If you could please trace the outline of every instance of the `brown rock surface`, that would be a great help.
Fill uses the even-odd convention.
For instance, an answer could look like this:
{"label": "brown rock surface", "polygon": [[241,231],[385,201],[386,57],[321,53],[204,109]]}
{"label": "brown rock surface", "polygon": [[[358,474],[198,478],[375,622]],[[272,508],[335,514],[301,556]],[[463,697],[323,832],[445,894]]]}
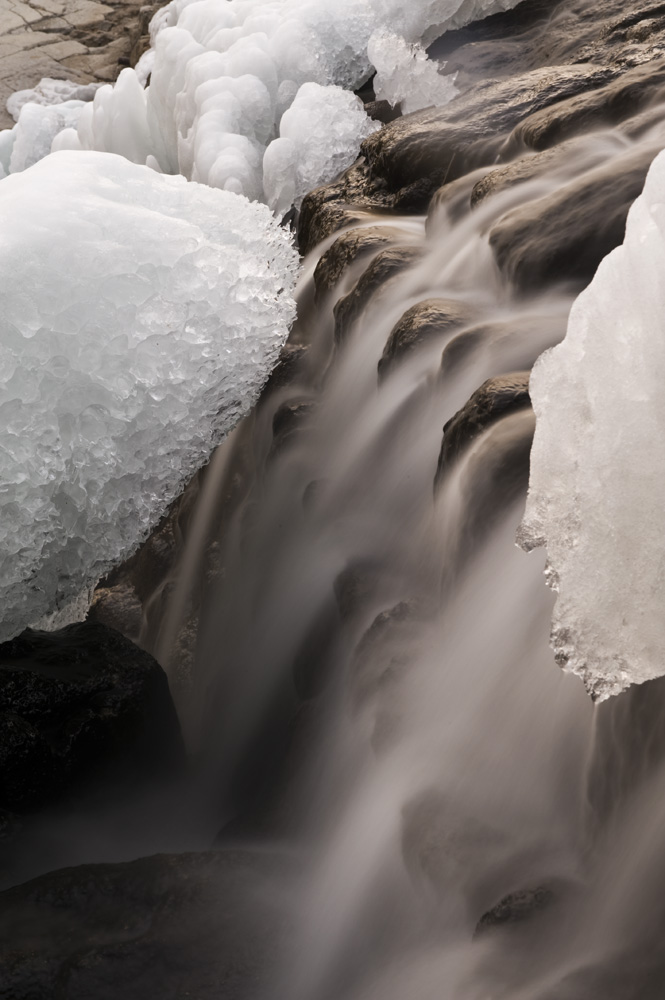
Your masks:
{"label": "brown rock surface", "polygon": [[15,91],[34,87],[42,78],[67,79],[81,83],[115,80],[121,68],[140,55],[142,50],[141,38],[145,33],[150,16],[162,4],[140,0],[39,0],[3,0],[0,10],[0,128],[11,128],[14,123],[5,106],[7,100]]}

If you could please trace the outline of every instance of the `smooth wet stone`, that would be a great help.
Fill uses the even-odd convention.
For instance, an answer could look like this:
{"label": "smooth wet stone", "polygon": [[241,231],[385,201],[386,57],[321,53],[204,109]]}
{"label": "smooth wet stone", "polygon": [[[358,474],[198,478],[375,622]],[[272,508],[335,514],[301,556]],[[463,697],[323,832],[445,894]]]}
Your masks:
{"label": "smooth wet stone", "polygon": [[310,398],[285,401],[279,406],[274,415],[272,423],[273,438],[271,450],[271,457],[279,451],[300,431],[304,428],[314,409],[315,404]]}
{"label": "smooth wet stone", "polygon": [[659,144],[652,147],[631,150],[624,156],[588,172],[552,193],[514,209],[501,218],[490,231],[490,243],[498,265],[506,278],[522,291],[533,291],[549,285],[564,283],[581,288],[592,278],[600,262],[610,251],[623,242],[626,219],[631,205],[641,192],[650,164],[661,148]]}
{"label": "smooth wet stone", "polygon": [[403,117],[370,136],[362,145],[361,150],[368,164],[369,176],[374,185],[385,184],[385,203],[404,211],[425,209],[437,188],[444,183],[455,180],[474,168],[493,163],[506,138],[521,121],[538,110],[570,96],[603,85],[613,74],[603,67],[562,65],[534,70],[507,80],[490,80],[482,82],[442,108],[428,108]]}
{"label": "smooth wet stone", "polygon": [[392,246],[382,251],[377,255],[349,293],[338,301],[334,309],[335,323],[335,341],[338,345],[347,335],[375,294],[389,282],[398,277],[422,258],[425,252],[421,246]]}
{"label": "smooth wet stone", "polygon": [[493,424],[507,415],[527,409],[531,406],[528,386],[530,373],[526,371],[492,377],[476,390],[465,405],[444,427],[444,436],[439,459],[437,475],[438,479],[455,463],[466,449]]}
{"label": "smooth wet stone", "polygon": [[426,299],[408,309],[393,328],[386,343],[382,356],[378,363],[379,379],[385,378],[396,366],[399,362],[412,354],[424,345],[450,334],[454,330],[470,323],[476,318],[477,311],[467,303],[453,299]]}
{"label": "smooth wet stone", "polygon": [[18,812],[34,810],[108,779],[130,784],[168,774],[183,762],[183,750],[177,717],[172,703],[165,674],[153,658],[116,631],[101,624],[87,621],[51,633],[28,630],[0,647],[0,808]]}
{"label": "smooth wet stone", "polygon": [[577,135],[584,135],[594,130],[612,127],[656,104],[665,100],[665,61],[659,59],[646,65],[633,68],[604,86],[574,96],[531,114],[514,129],[501,153],[504,158],[509,158],[524,149],[545,150]]}
{"label": "smooth wet stone", "polygon": [[557,898],[554,890],[548,886],[539,886],[532,889],[524,889],[513,892],[504,897],[481,917],[476,927],[475,936],[478,937],[499,928],[508,928],[517,924],[521,924],[532,919],[538,914],[551,908]]}
{"label": "smooth wet stone", "polygon": [[341,234],[321,257],[314,272],[314,282],[316,290],[316,301],[320,302],[324,296],[334,288],[348,268],[355,262],[399,239],[401,234],[399,228],[388,226],[370,226],[355,228]]}

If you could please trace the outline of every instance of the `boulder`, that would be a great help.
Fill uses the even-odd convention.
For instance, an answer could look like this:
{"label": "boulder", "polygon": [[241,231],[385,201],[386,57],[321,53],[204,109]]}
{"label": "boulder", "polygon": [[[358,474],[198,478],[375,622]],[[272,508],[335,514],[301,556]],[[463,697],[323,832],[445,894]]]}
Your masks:
{"label": "boulder", "polygon": [[525,371],[490,378],[479,387],[460,411],[445,424],[443,441],[438,464],[437,477],[438,481],[451,468],[461,455],[486,429],[506,415],[530,408],[529,385],[530,373]]}
{"label": "boulder", "polygon": [[386,343],[382,356],[378,363],[379,379],[384,378],[396,365],[399,361],[417,350],[424,345],[443,338],[454,330],[472,322],[478,313],[468,303],[453,299],[426,299],[408,309],[393,328]]}
{"label": "boulder", "polygon": [[562,65],[539,69],[505,80],[484,80],[442,108],[431,107],[402,117],[366,139],[361,148],[367,163],[370,178],[376,187],[380,182],[384,185],[383,201],[385,205],[405,211],[425,210],[436,189],[443,184],[455,180],[471,170],[494,162],[507,137],[519,123],[536,111],[576,94],[601,86],[613,75],[603,67]]}
{"label": "boulder", "polygon": [[388,226],[370,226],[354,228],[340,235],[319,260],[314,273],[314,280],[317,304],[336,286],[344,273],[354,262],[358,261],[396,241],[403,235],[397,228]]}
{"label": "boulder", "polygon": [[365,271],[350,292],[338,301],[334,309],[335,323],[335,341],[338,345],[343,341],[372,298],[382,287],[419,261],[424,256],[424,249],[419,246],[392,246],[380,252]]}
{"label": "boulder", "polygon": [[59,870],[0,893],[0,1000],[146,1000],[220,1000],[248,1000],[255,997],[269,970],[287,925],[274,883],[285,862],[267,853],[227,850],[197,854],[160,855],[126,863],[87,865]]}
{"label": "boulder", "polygon": [[109,778],[130,784],[167,774],[183,762],[183,751],[178,722],[165,675],[154,659],[112,628],[88,620],[51,633],[29,630],[0,646],[0,809],[21,812],[38,809],[65,795],[71,795]]}
{"label": "boulder", "polygon": [[650,164],[661,148],[660,144],[630,151],[607,164],[586,172],[560,189],[509,211],[492,227],[489,239],[498,265],[503,273],[519,290],[527,292],[558,283],[565,283],[580,289],[590,281],[602,259],[624,240],[626,218],[633,202],[641,192]]}

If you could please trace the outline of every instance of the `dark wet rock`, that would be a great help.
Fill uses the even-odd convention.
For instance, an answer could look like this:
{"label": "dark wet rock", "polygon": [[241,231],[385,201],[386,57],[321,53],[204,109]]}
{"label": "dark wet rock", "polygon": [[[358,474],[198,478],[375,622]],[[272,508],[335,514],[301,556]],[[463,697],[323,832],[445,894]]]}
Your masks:
{"label": "dark wet rock", "polygon": [[447,60],[447,72],[458,72],[458,84],[463,87],[480,76],[506,76],[537,66],[554,65],[563,61],[602,64],[620,70],[645,63],[665,53],[665,19],[661,0],[639,0],[627,7],[625,0],[525,0],[510,10],[474,23],[459,31],[447,33],[429,48],[434,58]]}
{"label": "dark wet rock", "polygon": [[580,134],[616,125],[665,99],[665,61],[659,60],[644,66],[636,67],[598,89],[576,95],[530,115],[515,128],[502,152],[506,159],[525,149],[544,150]]}
{"label": "dark wet rock", "polygon": [[322,256],[318,263],[314,273],[315,290],[317,303],[335,287],[344,273],[352,264],[398,240],[402,234],[397,228],[388,226],[371,226],[352,229],[340,235]]}
{"label": "dark wet rock", "polygon": [[482,916],[477,925],[474,936],[481,936],[495,929],[509,927],[531,920],[538,914],[551,908],[557,898],[554,889],[545,885],[513,892],[504,897],[493,907]]}
{"label": "dark wet rock", "polygon": [[314,403],[311,399],[287,400],[279,406],[274,415],[272,423],[273,437],[271,455],[276,454],[297,432],[303,428],[314,409]]}
{"label": "dark wet rock", "polygon": [[292,385],[300,377],[309,349],[308,345],[287,343],[281,350],[278,361],[263,389],[258,406],[262,405],[271,397],[274,392]]}
{"label": "dark wet rock", "polygon": [[399,104],[393,107],[387,100],[373,100],[365,103],[364,107],[366,113],[370,118],[383,124],[388,124],[401,116],[402,112]]}
{"label": "dark wet rock", "polygon": [[0,808],[19,811],[39,809],[56,798],[108,778],[130,782],[166,774],[181,763],[183,753],[177,717],[169,693],[166,676],[153,658],[115,631],[98,623],[86,621],[51,633],[28,630],[0,647]]}
{"label": "dark wet rock", "polygon": [[602,85],[611,77],[610,71],[600,67],[562,65],[540,69],[506,80],[490,80],[482,82],[443,108],[428,108],[403,117],[370,136],[361,147],[373,183],[385,185],[384,204],[405,211],[425,209],[437,188],[476,168],[493,163],[506,138],[520,122],[536,111],[563,99]]}
{"label": "dark wet rock", "polygon": [[505,369],[509,371],[525,371],[530,369],[543,351],[563,339],[566,331],[566,315],[546,314],[514,316],[509,320],[495,320],[471,326],[450,339],[442,352],[439,376],[443,385],[452,385],[462,369],[474,358],[488,374]]}
{"label": "dark wet rock", "polygon": [[118,631],[133,642],[138,643],[140,638],[143,616],[142,604],[132,584],[128,580],[124,580],[112,587],[98,587],[94,594],[93,600],[87,616],[88,620],[100,623]]}
{"label": "dark wet rock", "polygon": [[427,229],[428,233],[432,231],[432,227],[436,225],[445,210],[448,223],[456,223],[468,214],[473,205],[473,193],[476,187],[490,172],[494,172],[496,168],[488,167],[482,167],[465,175],[457,180],[443,185],[436,191],[431,200],[428,208]]}
{"label": "dark wet rock", "polygon": [[372,298],[382,287],[419,261],[424,253],[423,248],[414,246],[394,246],[381,251],[374,259],[350,292],[338,301],[334,309],[335,321],[335,340],[338,344],[345,338]]}
{"label": "dark wet rock", "polygon": [[378,365],[379,378],[384,378],[400,360],[411,354],[422,346],[450,334],[451,331],[473,322],[478,312],[467,303],[452,299],[426,299],[408,309],[394,327],[390,334]]}
{"label": "dark wet rock", "polygon": [[498,264],[504,275],[523,291],[530,291],[550,284],[570,283],[579,288],[589,283],[601,261],[610,251],[623,242],[628,211],[642,190],[649,166],[661,147],[657,146],[630,152],[606,165],[587,172],[561,189],[510,211],[495,224],[490,233],[490,243]]}
{"label": "dark wet rock", "polygon": [[[551,176],[553,171],[566,166],[570,167],[572,177],[576,173],[572,167],[572,158],[578,151],[575,143],[570,142],[553,149],[523,156],[507,164],[496,167],[488,171],[474,184],[470,197],[470,204],[473,209],[490,197],[523,183],[547,175]],[[602,157],[599,153],[599,159],[602,163]]]}
{"label": "dark wet rock", "polygon": [[286,864],[272,855],[229,850],[198,854],[160,855],[122,864],[87,865],[56,871],[0,893],[0,1000],[158,1000],[220,1000],[250,1000],[268,976],[288,924],[274,886]]}
{"label": "dark wet rock", "polygon": [[373,184],[370,179],[366,163],[361,159],[332,183],[313,190],[303,200],[298,220],[298,244],[302,253],[307,254],[325,239],[344,228],[354,226],[367,220],[367,209],[386,210],[385,186],[380,183]]}
{"label": "dark wet rock", "polygon": [[380,687],[385,687],[401,677],[412,661],[413,646],[422,632],[425,610],[417,601],[410,600],[399,602],[392,607],[379,613],[356,646],[351,663],[351,681],[356,700],[360,705],[369,697],[374,696]]}
{"label": "dark wet rock", "polygon": [[464,451],[488,428],[506,415],[530,408],[529,385],[530,373],[525,371],[490,378],[476,390],[462,409],[445,424],[443,441],[438,463],[437,480],[441,479],[445,472],[450,469]]}

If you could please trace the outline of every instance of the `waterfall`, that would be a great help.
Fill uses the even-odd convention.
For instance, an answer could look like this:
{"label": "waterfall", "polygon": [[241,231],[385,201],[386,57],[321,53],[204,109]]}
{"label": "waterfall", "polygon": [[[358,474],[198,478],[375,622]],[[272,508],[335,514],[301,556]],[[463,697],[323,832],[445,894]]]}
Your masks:
{"label": "waterfall", "polygon": [[[298,314],[279,361],[255,406],[235,427],[138,555],[105,580],[105,595],[132,593],[143,614],[139,641],[166,669],[190,757],[190,771],[160,798],[127,809],[140,832],[112,857],[85,830],[64,862],[123,861],[138,854],[210,848],[236,872],[253,870],[238,907],[243,967],[246,925],[271,938],[239,986],[234,978],[228,996],[254,1000],[661,1000],[665,980],[659,942],[664,919],[665,685],[657,676],[596,704],[549,643],[556,596],[545,586],[547,553],[518,548],[569,530],[550,496],[579,508],[574,477],[552,483],[548,456],[565,435],[570,457],[580,444],[555,396],[562,385],[576,408],[575,316],[594,293],[612,305],[624,258],[644,242],[636,228],[584,292],[602,258],[622,242],[626,216],[665,140],[664,70],[633,51],[645,41],[612,0],[612,28],[592,36],[590,14],[575,0],[556,8],[526,0],[523,18],[511,3],[426,3],[400,29],[399,47],[419,66],[418,105],[437,58],[447,61],[442,91],[461,90],[449,108],[423,108],[380,129],[363,115],[344,174],[305,196],[279,176],[284,227],[293,224],[303,256],[294,293]],[[277,44],[295,10],[311,33],[316,3],[226,5],[223,30],[215,3],[174,0],[155,20],[157,70],[150,91],[140,90],[131,138],[145,176],[158,168],[223,187],[226,199],[248,193],[272,203],[265,184],[278,125],[313,89],[368,84],[367,45],[386,55],[385,24],[341,20],[323,77],[286,88],[288,60]],[[228,100],[233,45],[246,38],[265,5],[257,77],[275,77],[270,112],[237,133],[224,118],[222,149],[203,150],[204,96]],[[114,90],[101,88],[73,131],[61,131],[55,156],[109,156],[80,151],[106,128],[136,82],[126,74]],[[630,220],[658,201],[660,158]],[[614,31],[627,47],[615,61],[592,48]],[[605,314],[620,344],[625,313],[606,306]],[[530,398],[530,372],[539,365],[537,418]],[[631,301],[631,317],[655,285],[655,277]],[[497,16],[470,29],[467,22],[483,11]],[[397,11],[373,1],[363,13]],[[558,357],[568,368],[546,381]],[[612,646],[611,622],[597,647]],[[547,532],[533,518],[545,505]],[[346,93],[349,114],[363,111]]]}

